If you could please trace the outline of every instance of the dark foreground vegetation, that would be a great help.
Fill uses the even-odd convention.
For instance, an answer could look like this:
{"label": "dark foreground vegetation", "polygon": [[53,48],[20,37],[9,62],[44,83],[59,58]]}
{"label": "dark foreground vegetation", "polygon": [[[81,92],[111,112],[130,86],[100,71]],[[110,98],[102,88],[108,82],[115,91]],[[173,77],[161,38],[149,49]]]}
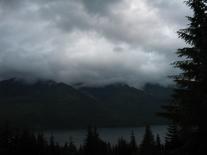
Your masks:
{"label": "dark foreground vegetation", "polygon": [[[176,124],[175,126],[179,127],[179,131],[176,135],[178,136],[174,140],[174,145],[170,153],[174,155],[202,155],[207,154],[207,140],[207,124],[206,126],[207,118],[207,0],[186,0],[185,3],[192,9],[193,13],[192,17],[187,17],[189,23],[187,28],[179,30],[178,33],[179,37],[185,41],[189,45],[181,49],[178,49],[177,54],[181,59],[178,61],[174,62],[174,66],[182,71],[180,74],[172,76],[177,85],[171,104],[169,106],[165,106],[166,112],[162,114]],[[174,133],[174,130],[170,129],[169,132]]]}
{"label": "dark foreground vegetation", "polygon": [[155,137],[151,131],[150,126],[146,126],[142,141],[139,145],[136,143],[136,139],[133,132],[131,133],[131,137],[129,142],[128,142],[122,138],[118,139],[117,144],[112,145],[108,142],[103,141],[99,136],[96,128],[89,127],[87,133],[86,138],[82,146],[78,147],[71,141],[67,142],[63,145],[59,145],[55,140],[52,135],[49,139],[45,137],[43,133],[35,133],[31,131],[27,130],[17,129],[12,128],[7,125],[1,129],[0,134],[0,155],[15,155],[19,154],[24,155],[163,155],[167,155],[171,148],[175,147],[174,140],[176,140],[176,130],[175,126],[170,126],[171,132],[167,135],[165,144],[161,144],[159,134]]}

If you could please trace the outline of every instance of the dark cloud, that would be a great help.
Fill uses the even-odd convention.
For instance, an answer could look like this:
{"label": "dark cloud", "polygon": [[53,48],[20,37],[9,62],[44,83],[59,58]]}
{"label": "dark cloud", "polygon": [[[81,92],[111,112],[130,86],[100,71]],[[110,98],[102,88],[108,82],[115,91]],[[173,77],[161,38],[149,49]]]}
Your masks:
{"label": "dark cloud", "polygon": [[0,0],[0,4],[1,8],[8,9],[16,9],[20,7],[25,4],[25,1],[27,0],[16,1],[18,0]]}
{"label": "dark cloud", "polygon": [[176,49],[183,46],[184,42],[178,39],[175,31],[187,24],[183,17],[190,13],[183,3],[174,0],[169,2],[165,0],[156,0],[152,2],[148,0],[137,1],[135,0],[77,0],[23,0],[19,1],[15,0],[0,0],[0,36],[0,79],[12,77],[17,77],[31,79],[38,78],[51,79],[71,83],[82,82],[88,84],[105,84],[113,82],[126,82],[132,85],[140,86],[146,82],[150,82],[169,83],[168,75],[177,72],[169,64],[176,59],[175,53]]}
{"label": "dark cloud", "polygon": [[123,0],[81,0],[81,1],[85,7],[88,12],[94,14],[102,15],[106,15],[112,10],[110,9],[114,9],[113,7],[116,3],[120,2],[119,3]]}

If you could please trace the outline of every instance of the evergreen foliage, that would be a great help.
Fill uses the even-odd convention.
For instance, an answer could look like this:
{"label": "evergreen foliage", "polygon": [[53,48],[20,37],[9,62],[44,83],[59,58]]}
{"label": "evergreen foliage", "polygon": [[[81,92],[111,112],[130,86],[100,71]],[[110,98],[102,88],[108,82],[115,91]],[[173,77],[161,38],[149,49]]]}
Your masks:
{"label": "evergreen foliage", "polygon": [[177,126],[173,121],[170,125],[169,123],[168,129],[168,133],[166,134],[165,141],[165,150],[166,152],[170,152],[170,151],[175,149],[179,147],[180,143],[179,142],[178,134],[179,135],[178,131]]}
{"label": "evergreen foliage", "polygon": [[156,150],[157,148],[156,153],[157,155],[161,155],[163,152],[163,146],[162,146],[159,134],[157,134],[156,139]]}
{"label": "evergreen foliage", "polygon": [[154,155],[156,151],[155,148],[156,145],[155,144],[154,136],[149,125],[148,124],[145,128],[145,132],[143,140],[141,144],[140,145],[140,154],[143,155]]}
{"label": "evergreen foliage", "polygon": [[46,138],[43,133],[35,133],[28,130],[17,130],[8,126],[3,127],[5,128],[0,129],[0,154],[5,155],[14,155],[18,154],[25,155],[80,155],[151,155],[149,154],[158,155],[162,154],[161,150],[162,146],[158,137],[156,142],[154,141],[154,137],[151,131],[149,126],[146,127],[145,134],[144,138],[140,146],[137,145],[135,136],[132,131],[131,137],[129,142],[122,138],[118,139],[117,144],[113,145],[105,142],[100,138],[96,128],[91,128],[93,127],[88,128],[88,132],[87,133],[85,142],[83,146],[78,147],[74,144],[72,140],[68,143],[67,141],[64,145],[59,145],[55,140],[54,136],[49,137],[51,138]]}
{"label": "evergreen foliage", "polygon": [[135,136],[133,130],[130,137],[130,141],[129,146],[132,154],[137,154],[135,153],[139,150],[138,149]]}
{"label": "evergreen foliage", "polygon": [[[207,128],[206,126],[207,110],[207,0],[188,0],[184,2],[192,9],[193,13],[193,17],[187,17],[189,23],[187,28],[179,30],[178,33],[179,37],[185,41],[189,45],[181,49],[178,49],[177,54],[180,60],[173,63],[175,67],[180,69],[182,72],[178,75],[172,76],[177,85],[177,87],[173,96],[173,102],[168,106],[163,107],[168,111],[164,115],[172,121],[176,123],[176,125],[169,126],[166,144],[172,150],[169,152],[175,152],[172,154],[198,154],[204,151],[207,145],[206,140],[207,136],[206,132]],[[176,126],[178,125],[180,129],[179,133],[176,130]]]}
{"label": "evergreen foliage", "polygon": [[99,133],[98,135],[97,129],[96,127],[92,128],[93,127],[89,127],[88,130],[88,131],[84,147],[85,153],[87,155],[98,155],[96,154],[102,155],[103,153],[103,155],[107,153],[106,150],[107,152],[107,144],[99,138]]}
{"label": "evergreen foliage", "polygon": [[174,62],[175,67],[180,69],[183,71],[178,75],[172,76],[177,84],[177,88],[173,96],[174,100],[170,106],[164,107],[168,110],[167,114],[169,118],[177,123],[184,128],[185,127],[196,127],[200,128],[200,127],[204,126],[203,116],[206,116],[206,112],[207,108],[206,103],[207,102],[206,98],[207,94],[206,90],[207,86],[206,83],[207,79],[206,72],[207,55],[205,45],[206,47],[206,20],[207,16],[205,12],[206,12],[206,4],[204,0],[189,0],[185,2],[194,12],[193,17],[187,17],[190,22],[189,27],[185,29],[181,29],[178,33],[179,37],[186,41],[187,44],[189,44],[189,47],[185,47],[181,49],[178,49],[177,53],[181,60]]}
{"label": "evergreen foliage", "polygon": [[124,155],[129,153],[130,151],[129,150],[129,146],[127,142],[126,143],[126,139],[125,141],[122,137],[120,139],[119,137],[118,143],[115,147],[115,154],[120,155]]}

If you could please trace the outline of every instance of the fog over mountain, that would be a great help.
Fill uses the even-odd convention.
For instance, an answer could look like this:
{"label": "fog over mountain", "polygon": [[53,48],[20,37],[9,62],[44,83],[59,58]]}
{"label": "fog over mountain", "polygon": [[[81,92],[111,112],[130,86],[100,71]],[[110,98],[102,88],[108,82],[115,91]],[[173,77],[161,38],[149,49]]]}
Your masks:
{"label": "fog over mountain", "polygon": [[108,84],[116,82],[123,82],[138,87],[148,82],[165,84],[169,84],[170,82],[167,76],[176,72],[178,72],[169,65],[175,60],[175,53],[176,49],[183,46],[184,42],[177,39],[176,31],[181,28],[186,26],[187,22],[183,17],[190,13],[182,1],[174,0],[169,1],[163,0],[156,0],[152,1],[146,0],[68,0],[0,0],[0,80],[7,79],[13,77],[30,79],[50,79],[67,83],[77,83],[81,82],[90,85],[95,85]]}

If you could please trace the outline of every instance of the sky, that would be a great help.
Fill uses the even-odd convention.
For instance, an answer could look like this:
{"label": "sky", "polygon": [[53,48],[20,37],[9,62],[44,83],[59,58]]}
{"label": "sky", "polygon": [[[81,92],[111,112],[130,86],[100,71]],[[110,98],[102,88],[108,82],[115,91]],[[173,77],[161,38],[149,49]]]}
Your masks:
{"label": "sky", "polygon": [[180,72],[169,64],[178,59],[175,54],[176,49],[184,47],[185,43],[178,37],[176,32],[180,29],[186,27],[188,23],[185,16],[192,14],[182,0],[81,0],[0,0],[0,80],[16,77],[28,80],[41,79],[49,79],[70,84],[81,83],[88,85],[103,85],[118,82],[123,82],[136,87],[139,87],[148,82],[162,84],[166,85],[172,83],[168,76]]}

